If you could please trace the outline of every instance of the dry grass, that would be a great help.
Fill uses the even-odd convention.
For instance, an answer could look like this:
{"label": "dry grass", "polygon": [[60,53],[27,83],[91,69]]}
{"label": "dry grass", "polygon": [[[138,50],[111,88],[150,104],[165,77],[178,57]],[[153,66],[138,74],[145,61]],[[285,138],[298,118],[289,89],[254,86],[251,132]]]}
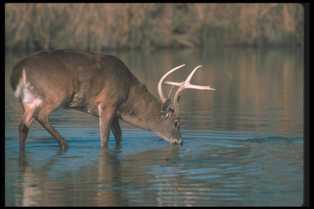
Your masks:
{"label": "dry grass", "polygon": [[105,49],[136,48],[146,48],[144,49],[175,47],[206,47],[228,45],[271,46],[276,45],[295,46],[303,44],[303,6],[295,4],[165,4],[150,3],[152,4],[6,4],[5,17],[6,49],[13,50],[60,48],[79,48],[97,51]]}

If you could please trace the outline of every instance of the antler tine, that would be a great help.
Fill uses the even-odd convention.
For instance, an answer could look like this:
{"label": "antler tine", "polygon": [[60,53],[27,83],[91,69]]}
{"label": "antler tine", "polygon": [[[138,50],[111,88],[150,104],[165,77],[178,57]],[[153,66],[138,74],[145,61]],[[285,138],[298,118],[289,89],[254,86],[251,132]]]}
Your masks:
{"label": "antler tine", "polygon": [[164,83],[170,85],[174,86],[178,86],[182,85],[182,82],[177,82],[167,81]]}
{"label": "antler tine", "polygon": [[203,65],[198,65],[198,66],[193,69],[193,70],[188,76],[185,81],[186,83],[190,83],[191,79],[197,70],[201,68],[202,66]]}
{"label": "antler tine", "polygon": [[171,94],[173,90],[174,86],[171,86],[170,91],[168,93],[168,97],[166,98],[170,98]]}
{"label": "antler tine", "polygon": [[160,98],[163,103],[164,101],[165,103],[166,99],[164,96],[162,89],[162,84],[165,78],[170,74],[176,70],[183,67],[184,66],[186,65],[184,64],[181,65],[176,67],[175,67],[170,70],[162,76],[158,83],[158,93]]}
{"label": "antler tine", "polygon": [[192,78],[196,71],[202,67],[200,64],[199,66],[195,67],[191,73],[189,74],[185,80],[185,81],[179,83],[175,82],[164,82],[170,85],[174,85],[179,86],[179,87],[176,92],[174,98],[175,107],[177,107],[178,98],[181,92],[185,89],[189,89],[206,90],[217,90],[213,88],[212,88],[208,85],[209,86],[195,85],[191,84],[190,82]]}

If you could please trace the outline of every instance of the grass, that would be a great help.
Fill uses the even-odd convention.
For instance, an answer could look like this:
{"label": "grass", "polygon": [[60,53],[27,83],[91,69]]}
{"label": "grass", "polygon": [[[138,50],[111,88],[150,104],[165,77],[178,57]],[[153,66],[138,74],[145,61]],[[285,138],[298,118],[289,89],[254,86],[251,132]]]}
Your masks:
{"label": "grass", "polygon": [[205,48],[215,46],[252,46],[256,47],[271,46],[299,46],[303,44],[303,7],[299,4],[160,4],[156,3],[144,4],[51,4],[5,4],[5,24],[6,50],[31,50],[61,48],[75,48],[96,51],[107,49],[146,49],[169,48]]}

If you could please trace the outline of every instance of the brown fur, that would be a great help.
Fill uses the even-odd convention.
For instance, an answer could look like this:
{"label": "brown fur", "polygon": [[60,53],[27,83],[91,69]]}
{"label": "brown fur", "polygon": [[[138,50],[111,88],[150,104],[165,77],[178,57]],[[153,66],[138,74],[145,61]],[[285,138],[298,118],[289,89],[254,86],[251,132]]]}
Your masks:
{"label": "brown fur", "polygon": [[[100,127],[101,145],[106,146],[109,134],[109,130],[111,129],[117,141],[121,140],[121,130],[119,124],[119,118],[139,127],[151,130],[169,141],[173,138],[179,136],[179,131],[172,127],[172,120],[163,120],[160,113],[162,105],[160,101],[151,94],[147,89],[128,69],[122,61],[115,57],[110,55],[99,54],[68,50],[56,50],[52,51],[42,51],[25,58],[15,65],[11,77],[11,86],[15,92],[20,81],[23,69],[26,75],[26,79],[32,87],[32,93],[41,99],[42,103],[31,110],[25,110],[25,114],[29,117],[35,118],[54,138],[56,138],[62,147],[66,147],[66,143],[59,133],[48,123],[48,115],[59,107],[76,109],[100,117]],[[22,119],[20,126],[20,140],[23,148],[27,135],[27,130],[23,128],[27,121]]]}

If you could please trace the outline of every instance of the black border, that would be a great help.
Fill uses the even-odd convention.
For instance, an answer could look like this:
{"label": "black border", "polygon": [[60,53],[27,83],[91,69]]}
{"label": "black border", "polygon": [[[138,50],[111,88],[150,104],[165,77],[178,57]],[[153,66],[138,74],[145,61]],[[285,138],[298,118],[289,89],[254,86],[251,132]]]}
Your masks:
{"label": "black border", "polygon": [[309,90],[310,90],[309,86],[310,82],[310,64],[309,62],[310,50],[310,5],[310,3],[303,4],[304,8],[304,144],[303,148],[304,152],[304,192],[303,197],[304,195],[304,201],[303,206],[310,206],[310,155],[310,131],[309,133],[310,127],[309,121],[310,113],[309,105],[310,99]]}
{"label": "black border", "polygon": [[[4,4],[1,4],[1,9],[0,14],[2,19],[1,30],[2,37],[1,46],[2,54],[1,58],[2,58],[1,66],[3,71],[3,76],[5,72],[5,44],[5,11]],[[5,140],[4,142],[5,136],[5,119],[4,119],[3,123],[1,123],[2,132],[3,134],[1,142],[2,151],[1,152],[1,158],[2,158],[1,162],[1,166],[2,172],[1,173],[2,177],[3,178],[0,178],[5,180]],[[5,203],[5,183],[3,183],[2,187],[1,200],[1,204],[3,201],[3,206]],[[2,98],[3,98],[5,98],[5,77],[4,75],[2,79],[3,81],[3,85],[2,83],[1,88],[3,88],[2,92],[4,93]],[[3,114],[2,118],[6,118],[5,117],[4,114],[5,109],[1,112],[1,114]],[[4,99],[3,100],[3,107],[5,108],[5,103]]]}
{"label": "black border", "polygon": [[[309,110],[310,104],[310,5],[309,1],[293,1],[289,0],[272,2],[273,1],[254,1],[256,2],[248,1],[213,1],[209,2],[199,1],[186,1],[183,0],[179,1],[164,1],[158,3],[268,3],[298,3],[302,5],[304,9],[304,144],[304,185],[304,191],[303,198],[304,196],[304,201],[302,206],[310,206],[310,119],[310,108]],[[1,2],[1,9],[0,13],[2,20],[2,36],[3,38],[1,43],[2,55],[2,70],[5,74],[5,3],[71,3],[76,1],[64,1],[60,0],[50,1],[31,1],[25,2],[12,0],[14,1],[9,1]],[[2,130],[3,136],[1,142],[2,151],[1,154],[2,159],[1,162],[2,173],[2,178],[4,181],[5,161],[5,140],[5,124],[2,119]],[[130,3],[130,1],[125,1],[121,0],[113,1],[112,0],[106,1],[98,1],[92,0],[90,1],[82,1],[79,3]],[[5,185],[3,180],[1,199],[2,206],[5,206]],[[5,81],[5,76],[3,76],[2,92],[5,92]],[[132,3],[138,3],[143,2],[138,0],[136,1],[132,1]],[[154,3],[154,1],[145,1],[148,3]],[[4,119],[4,111],[2,111],[3,117]],[[3,99],[4,108],[5,104],[4,99]],[[5,93],[1,98],[4,98]]]}

